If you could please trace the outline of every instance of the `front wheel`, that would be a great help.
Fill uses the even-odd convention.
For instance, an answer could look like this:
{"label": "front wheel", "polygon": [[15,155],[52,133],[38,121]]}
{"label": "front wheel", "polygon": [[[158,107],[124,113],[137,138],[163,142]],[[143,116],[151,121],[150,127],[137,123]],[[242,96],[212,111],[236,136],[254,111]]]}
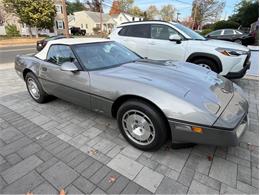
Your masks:
{"label": "front wheel", "polygon": [[117,116],[118,125],[121,132],[127,141],[135,147],[139,149],[147,151],[148,150],[154,150],[158,149],[165,143],[167,136],[167,126],[165,121],[162,117],[158,110],[154,108],[154,106],[144,101],[140,100],[129,100],[121,105],[118,111]]}
{"label": "front wheel", "polygon": [[216,65],[214,61],[210,59],[204,58],[198,58],[200,59],[196,59],[193,61],[191,62],[193,63],[208,69],[213,71],[217,73],[218,73],[218,70]]}
{"label": "front wheel", "polygon": [[27,88],[28,91],[30,95],[33,99],[34,100],[39,103],[43,103],[49,100],[49,96],[43,89],[40,83],[35,75],[31,72],[30,72],[26,74],[25,79],[26,84]]}

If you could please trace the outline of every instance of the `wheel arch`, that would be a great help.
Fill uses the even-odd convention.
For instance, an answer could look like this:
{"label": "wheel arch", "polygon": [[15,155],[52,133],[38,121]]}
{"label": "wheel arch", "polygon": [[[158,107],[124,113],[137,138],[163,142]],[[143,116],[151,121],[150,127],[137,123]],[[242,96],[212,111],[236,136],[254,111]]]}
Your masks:
{"label": "wheel arch", "polygon": [[204,58],[212,60],[216,63],[218,72],[219,73],[223,71],[222,64],[221,60],[215,55],[207,53],[199,52],[195,52],[197,53],[192,53],[187,59],[187,60],[185,61],[190,62],[192,63],[195,59]]}
{"label": "wheel arch", "polygon": [[159,112],[163,119],[167,127],[167,132],[171,139],[171,131],[169,123],[167,119],[167,118],[163,112],[155,103],[151,101],[146,98],[136,95],[123,95],[119,97],[118,97],[114,102],[111,109],[111,116],[112,114],[113,118],[116,118],[117,112],[121,105],[125,102],[131,100],[140,100],[145,102],[151,105],[152,106]]}
{"label": "wheel arch", "polygon": [[26,76],[29,72],[30,72],[34,74],[32,70],[28,68],[25,68],[23,71],[23,75],[24,81]]}

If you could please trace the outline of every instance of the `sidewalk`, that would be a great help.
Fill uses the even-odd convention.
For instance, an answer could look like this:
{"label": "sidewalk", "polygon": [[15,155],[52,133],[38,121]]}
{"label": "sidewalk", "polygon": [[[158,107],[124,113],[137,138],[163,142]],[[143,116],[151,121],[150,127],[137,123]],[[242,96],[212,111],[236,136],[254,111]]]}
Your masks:
{"label": "sidewalk", "polygon": [[120,193],[129,194],[133,194],[137,193],[144,194],[150,194],[150,192],[118,173],[86,154],[36,125],[29,120],[11,110],[4,106],[0,105],[0,133],[1,137],[0,144],[0,176],[0,194],[25,194],[28,192],[35,194],[57,194],[61,189],[65,189],[66,194],[105,194],[103,193],[116,194]]}
{"label": "sidewalk", "polygon": [[4,39],[0,39],[0,48],[5,47],[18,46],[35,45],[38,40],[44,39],[43,37],[37,38],[39,39],[35,38],[24,38],[20,37],[22,38],[16,38]]}

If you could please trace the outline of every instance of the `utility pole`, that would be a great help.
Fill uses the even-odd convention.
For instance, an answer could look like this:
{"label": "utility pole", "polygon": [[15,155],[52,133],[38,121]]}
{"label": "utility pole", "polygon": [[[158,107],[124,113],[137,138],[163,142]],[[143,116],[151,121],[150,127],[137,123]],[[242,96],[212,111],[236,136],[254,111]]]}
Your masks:
{"label": "utility pole", "polygon": [[100,30],[102,34],[103,19],[102,16],[102,0],[100,0]]}
{"label": "utility pole", "polygon": [[198,6],[198,0],[196,0],[195,6],[194,10],[195,9],[193,18],[193,22],[192,29],[194,29],[196,21],[196,18]]}
{"label": "utility pole", "polygon": [[179,22],[179,15],[182,13],[177,12],[177,22]]}
{"label": "utility pole", "polygon": [[69,34],[68,23],[68,19],[66,5],[65,0],[62,0],[62,7],[64,19],[64,33],[65,37],[69,38]]}

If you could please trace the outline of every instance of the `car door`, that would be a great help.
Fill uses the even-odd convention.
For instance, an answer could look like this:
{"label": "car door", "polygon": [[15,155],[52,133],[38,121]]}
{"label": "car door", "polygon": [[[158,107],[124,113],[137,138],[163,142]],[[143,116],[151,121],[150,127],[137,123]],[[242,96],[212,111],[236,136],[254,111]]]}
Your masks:
{"label": "car door", "polygon": [[231,29],[226,29],[223,31],[223,35],[221,37],[222,40],[231,41],[235,39],[236,37],[236,36],[233,30]]}
{"label": "car door", "polygon": [[177,34],[181,36],[176,30],[171,27],[167,25],[159,24],[151,24],[151,39],[149,39],[148,44],[148,58],[158,60],[165,60],[170,59],[172,60],[183,61],[185,56],[185,48],[186,42],[182,41],[179,43],[175,41],[170,41],[169,39],[170,35],[172,35]]}
{"label": "car door", "polygon": [[[70,47],[66,45],[52,45],[49,49],[47,56],[47,58],[41,66],[39,74],[40,79],[43,86],[47,93],[68,101],[81,105],[85,107],[90,108],[90,81],[89,72],[81,70],[79,64]],[[63,71],[59,68],[63,63],[68,61],[74,63],[80,70],[75,72],[67,71]]]}
{"label": "car door", "polygon": [[119,39],[115,40],[117,41],[136,53],[143,57],[147,57],[148,53],[147,54],[148,45],[148,41],[150,36],[149,32],[150,34],[149,24],[134,24],[136,25],[131,25],[125,26],[118,32]]}

